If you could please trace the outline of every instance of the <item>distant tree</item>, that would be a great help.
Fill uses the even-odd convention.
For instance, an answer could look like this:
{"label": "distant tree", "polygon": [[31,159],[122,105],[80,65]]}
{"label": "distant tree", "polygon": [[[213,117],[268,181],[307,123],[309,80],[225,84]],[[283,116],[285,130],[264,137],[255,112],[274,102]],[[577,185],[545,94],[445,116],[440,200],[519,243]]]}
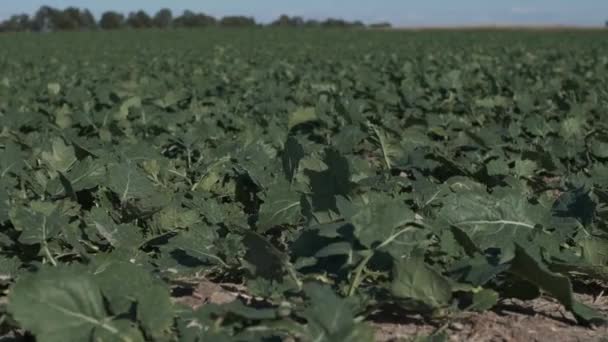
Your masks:
{"label": "distant tree", "polygon": [[31,29],[31,22],[28,14],[20,14],[18,15],[13,15],[8,19],[0,23],[0,32],[16,32],[27,31]]}
{"label": "distant tree", "polygon": [[271,26],[280,27],[299,27],[304,26],[305,23],[302,17],[294,16],[295,17],[290,17],[287,15],[283,14],[277,19],[273,22],[272,21]]}
{"label": "distant tree", "polygon": [[138,11],[129,13],[126,23],[127,26],[138,29],[141,28],[148,28],[153,26],[153,21],[151,17],[143,10]]}
{"label": "distant tree", "polygon": [[52,12],[53,14],[51,18],[52,28],[54,30],[81,30],[94,29],[96,25],[95,19],[89,10],[81,10],[81,9],[74,7],[69,7],[61,11],[57,10]]}
{"label": "distant tree", "polygon": [[376,23],[373,23],[369,25],[370,28],[381,29],[387,28],[391,28],[392,26],[392,24],[388,22],[380,22]]}
{"label": "distant tree", "polygon": [[321,22],[321,26],[325,28],[342,28],[347,26],[347,22],[341,19],[329,18]]}
{"label": "distant tree", "polygon": [[305,23],[303,18],[301,17],[291,17],[285,14],[283,14],[278,18],[270,24],[270,26],[289,27],[297,27],[304,26]]}
{"label": "distant tree", "polygon": [[285,27],[290,26],[290,17],[287,15],[284,14],[271,23],[271,26],[280,27]]}
{"label": "distant tree", "polygon": [[256,26],[256,22],[254,18],[250,17],[240,16],[227,16],[222,18],[219,22],[220,26],[229,27],[249,27]]}
{"label": "distant tree", "polygon": [[608,19],[605,23],[605,27],[608,28]]}
{"label": "distant tree", "polygon": [[103,29],[109,30],[123,28],[125,19],[123,15],[117,12],[109,11],[102,14],[99,24],[99,26]]}
{"label": "distant tree", "polygon": [[43,6],[38,9],[31,21],[28,15],[24,15],[14,16],[9,19],[5,26],[10,27],[10,30],[16,30],[21,31],[26,30],[32,30],[40,32],[64,30],[73,30],[92,29],[96,27],[95,19],[90,11],[81,9],[74,7],[69,7],[61,10],[47,6]]}
{"label": "distant tree", "polygon": [[47,6],[41,6],[37,11],[32,19],[31,23],[31,27],[33,31],[42,32],[49,31],[53,29],[53,21],[58,21],[53,19],[53,18],[57,16],[57,10],[51,7]]}
{"label": "distant tree", "polygon": [[178,17],[173,21],[173,25],[179,27],[186,27],[188,28],[214,26],[217,25],[217,19],[211,16],[207,15],[203,13],[195,13],[191,11],[187,10],[182,13],[182,15]]}
{"label": "distant tree", "polygon": [[350,22],[342,19],[330,18],[327,19],[320,23],[320,25],[325,28],[358,28],[365,27],[365,24],[363,22],[359,21]]}
{"label": "distant tree", "polygon": [[155,15],[153,19],[153,24],[155,27],[164,28],[170,27],[172,23],[173,19],[173,15],[171,10],[169,9],[165,8],[160,10],[155,14]]}
{"label": "distant tree", "polygon": [[95,18],[91,12],[87,9],[85,9],[80,11],[79,20],[79,25],[81,29],[93,29],[97,28],[97,23]]}
{"label": "distant tree", "polygon": [[304,26],[307,27],[320,27],[321,25],[320,21],[312,19],[311,19],[304,21]]}

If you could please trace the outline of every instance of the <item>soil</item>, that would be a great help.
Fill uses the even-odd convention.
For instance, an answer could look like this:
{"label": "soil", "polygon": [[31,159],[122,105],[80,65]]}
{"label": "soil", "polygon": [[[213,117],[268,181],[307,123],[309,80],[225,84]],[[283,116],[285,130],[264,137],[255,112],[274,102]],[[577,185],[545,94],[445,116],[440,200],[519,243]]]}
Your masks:
{"label": "soil", "polygon": [[[608,327],[584,327],[577,324],[572,315],[553,299],[544,297],[530,301],[508,300],[492,310],[481,313],[475,313],[465,314],[452,320],[444,329],[449,341],[493,342],[538,341],[608,341]],[[377,341],[408,341],[418,337],[427,336],[442,328],[442,326],[432,325],[419,319],[410,319],[406,322],[374,323]],[[608,299],[601,298],[593,304],[594,300],[589,295],[578,295],[578,299],[599,309],[608,314]]]}
{"label": "soil", "polygon": [[[418,337],[428,336],[438,331],[444,332],[450,341],[487,342],[550,341],[554,342],[585,341],[608,341],[608,326],[596,327],[586,327],[577,324],[573,316],[551,297],[541,297],[531,301],[506,300],[492,310],[480,313],[463,313],[451,318],[449,322],[428,322],[418,315],[396,315],[389,317],[376,318],[372,324],[376,331],[376,341],[386,342],[391,341],[410,341]],[[195,307],[209,303],[225,303],[238,299],[251,300],[242,286],[231,284],[217,284],[204,280],[189,287],[190,291],[174,300]],[[580,289],[576,296],[578,300],[599,310],[608,316],[608,296],[603,296],[604,286],[597,285]]]}

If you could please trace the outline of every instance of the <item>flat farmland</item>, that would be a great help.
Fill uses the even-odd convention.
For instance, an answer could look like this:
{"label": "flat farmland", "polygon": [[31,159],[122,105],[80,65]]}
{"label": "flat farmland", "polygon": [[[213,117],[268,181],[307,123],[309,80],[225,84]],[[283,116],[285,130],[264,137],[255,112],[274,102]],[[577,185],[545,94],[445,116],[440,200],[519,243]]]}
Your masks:
{"label": "flat farmland", "polygon": [[469,341],[602,340],[608,307],[604,294],[608,278],[608,30],[446,30],[216,29],[0,34],[0,333],[17,341],[282,341],[465,340]]}

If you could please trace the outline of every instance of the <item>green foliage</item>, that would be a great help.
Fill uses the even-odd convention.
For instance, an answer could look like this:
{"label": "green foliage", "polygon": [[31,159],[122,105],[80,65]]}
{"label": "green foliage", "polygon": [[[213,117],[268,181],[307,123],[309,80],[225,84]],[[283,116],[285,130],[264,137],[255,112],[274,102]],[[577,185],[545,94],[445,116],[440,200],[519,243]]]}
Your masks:
{"label": "green foliage", "polygon": [[[543,295],[555,298],[582,324],[600,324],[606,320],[600,312],[575,300],[576,282],[608,280],[608,157],[608,125],[603,118],[608,97],[608,61],[598,33],[489,33],[346,31],[210,30],[204,32],[176,31],[81,32],[46,35],[1,35],[0,65],[4,66],[0,81],[0,271],[3,330],[26,331],[42,341],[227,341],[236,340],[369,341],[374,338],[369,321],[389,310],[408,310],[434,321],[466,311],[483,311],[498,307],[508,298],[527,300]],[[143,25],[166,26],[170,13],[163,12],[150,22],[134,13],[130,22],[142,19]],[[205,16],[185,12],[179,26],[189,27],[199,20],[215,26]],[[224,24],[248,25],[252,22],[233,17]],[[106,18],[110,27],[123,25],[124,18]],[[204,284],[216,285],[211,296],[205,293]]]}

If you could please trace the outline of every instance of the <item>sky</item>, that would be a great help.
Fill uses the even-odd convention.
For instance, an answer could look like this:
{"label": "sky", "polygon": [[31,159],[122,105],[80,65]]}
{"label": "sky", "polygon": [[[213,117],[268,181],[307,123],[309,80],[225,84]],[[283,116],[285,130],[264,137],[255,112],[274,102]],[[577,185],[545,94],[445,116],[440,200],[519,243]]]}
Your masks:
{"label": "sky", "polygon": [[560,25],[595,26],[603,25],[608,19],[608,0],[163,0],[48,0],[44,1],[28,0],[0,0],[0,19],[8,18],[11,14],[24,13],[33,14],[42,4],[60,8],[71,6],[90,9],[97,17],[106,10],[115,10],[126,13],[133,10],[144,9],[151,14],[163,7],[171,8],[176,15],[187,9],[216,16],[233,15],[243,15],[252,16],[261,22],[268,22],[282,14],[297,15],[307,18],[318,19],[334,17],[367,22],[389,21],[396,26],[465,26],[488,25]]}

